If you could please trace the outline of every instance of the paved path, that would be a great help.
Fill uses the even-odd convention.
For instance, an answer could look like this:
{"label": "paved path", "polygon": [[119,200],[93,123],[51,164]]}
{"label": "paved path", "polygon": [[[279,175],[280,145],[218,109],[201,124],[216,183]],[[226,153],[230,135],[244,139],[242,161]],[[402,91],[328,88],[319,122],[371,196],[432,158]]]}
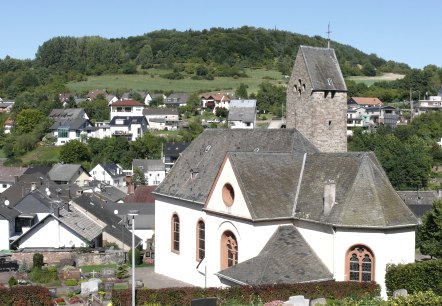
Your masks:
{"label": "paved path", "polygon": [[[144,284],[144,288],[157,289],[163,288],[178,287],[192,287],[193,285],[186,283],[158,274],[154,272],[154,267],[139,267],[141,268],[136,268],[135,273],[135,280],[141,280]],[[131,273],[131,269],[129,269],[129,273]]]}

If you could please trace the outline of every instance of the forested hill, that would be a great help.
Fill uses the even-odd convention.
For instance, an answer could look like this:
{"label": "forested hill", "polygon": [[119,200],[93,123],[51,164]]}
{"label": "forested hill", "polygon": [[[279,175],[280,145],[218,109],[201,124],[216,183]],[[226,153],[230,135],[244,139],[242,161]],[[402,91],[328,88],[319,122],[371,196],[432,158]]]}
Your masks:
{"label": "forested hill", "polygon": [[[262,67],[278,70],[284,74],[289,74],[299,45],[305,45],[323,47],[327,46],[327,40],[318,36],[311,37],[285,31],[264,29],[244,26],[236,29],[213,28],[209,30],[196,31],[190,30],[182,32],[174,30],[161,30],[148,33],[144,35],[125,38],[109,39],[98,37],[55,37],[43,43],[38,49],[36,54],[35,67],[50,68],[65,71],[75,71],[87,74],[99,74],[109,72],[120,72],[127,73],[133,71],[135,65],[147,68],[157,65],[165,65],[172,68],[174,64],[196,63],[213,66]],[[353,75],[374,75],[381,72],[392,72],[405,74],[411,70],[408,65],[385,60],[373,54],[368,55],[350,46],[331,41],[331,45],[335,49],[344,76]]]}

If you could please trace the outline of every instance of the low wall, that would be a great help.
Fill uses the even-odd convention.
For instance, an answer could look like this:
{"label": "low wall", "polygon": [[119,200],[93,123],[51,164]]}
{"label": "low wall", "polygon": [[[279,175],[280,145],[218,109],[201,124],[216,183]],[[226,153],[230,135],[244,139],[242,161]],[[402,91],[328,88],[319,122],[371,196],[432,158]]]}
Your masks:
{"label": "low wall", "polygon": [[71,265],[75,266],[94,265],[112,264],[122,262],[124,258],[123,252],[119,250],[115,250],[103,252],[96,251],[85,253],[74,250],[60,250],[58,249],[54,250],[46,249],[44,250],[24,250],[20,252],[16,252],[12,254],[12,259],[16,260],[20,265],[26,262],[28,266],[32,266],[33,260],[33,256],[36,252],[42,254],[44,263],[51,265]]}

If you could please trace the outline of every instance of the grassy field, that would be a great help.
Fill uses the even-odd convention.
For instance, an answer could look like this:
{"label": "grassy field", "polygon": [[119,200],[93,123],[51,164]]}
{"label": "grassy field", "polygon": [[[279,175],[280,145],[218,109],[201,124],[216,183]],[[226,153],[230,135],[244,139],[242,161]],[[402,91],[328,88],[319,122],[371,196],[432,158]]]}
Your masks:
{"label": "grassy field", "polygon": [[59,161],[59,153],[61,149],[61,147],[47,147],[39,146],[34,150],[30,152],[21,157],[21,161],[22,160],[24,164],[27,164],[34,160],[36,161],[43,162],[47,161],[53,164]]}
{"label": "grassy field", "polygon": [[368,86],[372,86],[375,82],[384,81],[391,81],[404,78],[406,76],[404,75],[391,73],[387,73],[382,75],[373,77],[361,76],[356,76],[348,77],[345,79],[354,81],[357,83],[363,83]]}
{"label": "grassy field", "polygon": [[273,70],[257,69],[246,69],[246,74],[250,77],[244,78],[222,77],[217,77],[213,80],[193,80],[189,78],[185,78],[180,80],[171,80],[160,77],[161,75],[172,71],[168,70],[150,69],[147,74],[125,75],[112,75],[90,76],[87,81],[76,82],[66,84],[71,91],[78,92],[85,92],[94,89],[100,89],[104,88],[109,90],[124,89],[147,90],[151,92],[156,90],[161,91],[186,92],[190,93],[194,92],[203,91],[211,92],[216,91],[230,91],[234,92],[241,82],[248,85],[248,93],[257,93],[259,84],[265,81],[268,81],[276,85],[285,85],[286,83],[281,73]]}

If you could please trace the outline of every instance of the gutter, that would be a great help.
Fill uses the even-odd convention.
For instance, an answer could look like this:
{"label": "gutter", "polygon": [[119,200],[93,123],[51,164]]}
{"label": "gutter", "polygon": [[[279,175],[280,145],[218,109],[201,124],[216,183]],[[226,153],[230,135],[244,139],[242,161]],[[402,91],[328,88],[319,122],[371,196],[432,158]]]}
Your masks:
{"label": "gutter", "polygon": [[227,276],[225,275],[223,275],[219,273],[213,273],[220,278],[223,278],[230,281],[235,283],[239,285],[246,286],[248,286],[248,284],[243,282]]}

